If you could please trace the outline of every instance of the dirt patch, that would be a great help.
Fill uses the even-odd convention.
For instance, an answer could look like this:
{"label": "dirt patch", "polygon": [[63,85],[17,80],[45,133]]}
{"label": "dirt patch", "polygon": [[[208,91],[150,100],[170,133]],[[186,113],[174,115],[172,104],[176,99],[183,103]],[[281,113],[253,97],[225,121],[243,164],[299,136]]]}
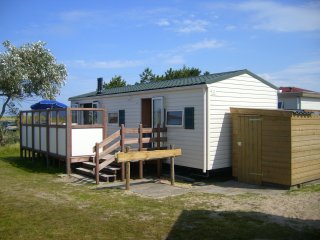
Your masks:
{"label": "dirt patch", "polygon": [[184,196],[183,197],[186,209],[190,209],[201,206],[201,209],[211,210],[216,217],[221,212],[239,212],[247,214],[247,215],[256,217],[257,213],[263,213],[269,216],[269,221],[272,222],[285,225],[289,225],[296,228],[301,228],[305,226],[312,226],[320,229],[320,193],[312,193],[286,194],[288,193],[271,195],[267,196],[259,194],[248,193],[230,196],[228,196],[221,194],[217,195],[205,194],[200,197],[192,193]]}

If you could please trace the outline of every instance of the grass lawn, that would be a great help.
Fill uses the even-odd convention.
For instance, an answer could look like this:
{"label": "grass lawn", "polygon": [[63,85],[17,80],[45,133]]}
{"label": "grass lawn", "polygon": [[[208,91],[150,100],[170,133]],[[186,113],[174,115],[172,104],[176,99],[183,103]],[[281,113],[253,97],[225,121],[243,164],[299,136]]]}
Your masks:
{"label": "grass lawn", "polygon": [[[46,169],[43,164],[38,162],[34,164],[29,161],[20,161],[18,146],[0,148],[0,239],[320,239],[319,229],[305,226],[296,228],[291,225],[277,223],[268,220],[271,216],[262,212],[224,211],[219,211],[219,205],[212,204],[219,199],[228,197],[222,195],[190,193],[181,196],[158,199],[145,198],[120,190],[105,189],[97,190],[95,185],[91,184],[77,185],[59,181],[59,176],[62,172],[53,168]],[[250,201],[255,195],[232,197],[232,201]],[[304,192],[294,191],[294,195],[306,193]],[[293,220],[282,217],[284,222]],[[319,191],[319,188],[311,191]]]}

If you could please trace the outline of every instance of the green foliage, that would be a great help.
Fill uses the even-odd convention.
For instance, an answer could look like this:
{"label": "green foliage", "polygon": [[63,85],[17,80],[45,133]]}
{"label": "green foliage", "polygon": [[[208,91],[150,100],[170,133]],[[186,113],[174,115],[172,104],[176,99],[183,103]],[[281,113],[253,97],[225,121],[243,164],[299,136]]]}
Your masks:
{"label": "green foliage", "polygon": [[18,142],[19,142],[19,130],[14,131],[5,129],[5,126],[0,125],[0,146],[4,146],[10,144],[14,144]]}
{"label": "green foliage", "polygon": [[5,41],[3,44],[6,50],[0,53],[0,97],[4,101],[0,115],[0,119],[7,110],[15,112],[17,111],[14,102],[30,97],[37,96],[47,99],[53,99],[60,92],[60,88],[64,85],[67,74],[65,65],[57,63],[55,58],[51,52],[45,48],[45,43],[40,41],[35,43],[28,43],[18,47],[13,46],[9,41]]}
{"label": "green foliage", "polygon": [[[200,76],[201,72],[201,70],[197,68],[191,67],[186,67],[185,65],[180,69],[174,70],[171,68],[166,71],[163,75],[155,75],[150,68],[146,68],[139,76],[140,76],[140,82],[138,83],[147,83],[159,81],[176,79],[180,78],[191,77]],[[204,75],[208,75],[210,74],[207,70],[204,74]]]}
{"label": "green foliage", "polygon": [[109,89],[119,87],[127,86],[127,84],[125,80],[119,75],[115,75],[110,81],[109,83],[104,83],[103,86],[104,89]]}
{"label": "green foliage", "polygon": [[187,67],[184,65],[182,69],[174,70],[171,68],[166,71],[165,74],[159,77],[159,80],[168,80],[181,78],[197,76],[200,76],[201,72],[202,71],[197,68],[191,67],[192,68]]}
{"label": "green foliage", "polygon": [[155,76],[156,78],[155,74],[153,74],[152,70],[148,67],[146,68],[145,68],[143,72],[139,75],[140,77],[140,82],[141,84],[145,83],[149,83],[155,81]]}

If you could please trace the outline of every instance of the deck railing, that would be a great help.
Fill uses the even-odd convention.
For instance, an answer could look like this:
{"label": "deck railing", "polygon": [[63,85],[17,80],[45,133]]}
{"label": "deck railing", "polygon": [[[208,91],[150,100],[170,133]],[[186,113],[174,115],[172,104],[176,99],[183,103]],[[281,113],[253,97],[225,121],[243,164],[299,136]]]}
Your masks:
{"label": "deck railing", "polygon": [[[141,123],[138,128],[127,128],[122,124],[119,130],[103,140],[102,142],[96,144],[93,149],[95,153],[95,169],[96,181],[99,182],[99,171],[110,163],[110,160],[114,160],[114,156],[109,155],[118,150],[124,153],[129,146],[130,151],[135,151],[156,150],[167,149],[166,143],[167,141],[167,137],[162,135],[167,132],[167,128],[161,128],[159,124],[156,128],[143,128]],[[139,177],[142,178],[143,176],[143,162],[139,160]],[[123,181],[125,175],[124,170],[124,163],[122,163],[121,170],[121,178]],[[161,163],[159,159],[157,166],[158,175],[160,175],[160,165]],[[139,135],[134,137],[131,135]]]}

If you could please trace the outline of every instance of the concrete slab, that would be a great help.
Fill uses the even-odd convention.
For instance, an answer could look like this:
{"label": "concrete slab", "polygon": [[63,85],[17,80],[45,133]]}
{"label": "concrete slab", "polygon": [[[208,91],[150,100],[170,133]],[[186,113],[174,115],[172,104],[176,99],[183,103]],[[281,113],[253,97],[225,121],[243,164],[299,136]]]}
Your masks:
{"label": "concrete slab", "polygon": [[[136,180],[131,180],[130,183],[130,189],[129,191],[134,193],[145,197],[158,198],[165,198],[171,196],[175,196],[183,194],[191,190],[189,189],[183,188],[162,183],[157,180],[149,179],[140,179]],[[113,182],[115,183],[104,184],[98,187],[98,189],[104,189],[108,188],[121,189],[125,190],[125,183],[121,182]]]}
{"label": "concrete slab", "polygon": [[[176,186],[171,186],[169,181],[163,179],[161,180],[149,178],[143,179],[136,179],[130,181],[130,192],[137,194],[141,196],[153,198],[164,198],[172,196],[176,196],[191,192],[209,193],[213,194],[234,195],[249,193],[259,194],[266,195],[282,194],[286,192],[286,190],[271,187],[259,186],[242,183],[232,180],[221,182],[194,182],[193,184],[187,183],[181,183],[177,182]],[[125,182],[117,181],[108,183],[101,182],[95,189],[100,190],[110,188],[117,189],[121,189],[125,190]],[[93,179],[89,178],[76,174],[71,174],[72,183],[79,184],[95,183]]]}

